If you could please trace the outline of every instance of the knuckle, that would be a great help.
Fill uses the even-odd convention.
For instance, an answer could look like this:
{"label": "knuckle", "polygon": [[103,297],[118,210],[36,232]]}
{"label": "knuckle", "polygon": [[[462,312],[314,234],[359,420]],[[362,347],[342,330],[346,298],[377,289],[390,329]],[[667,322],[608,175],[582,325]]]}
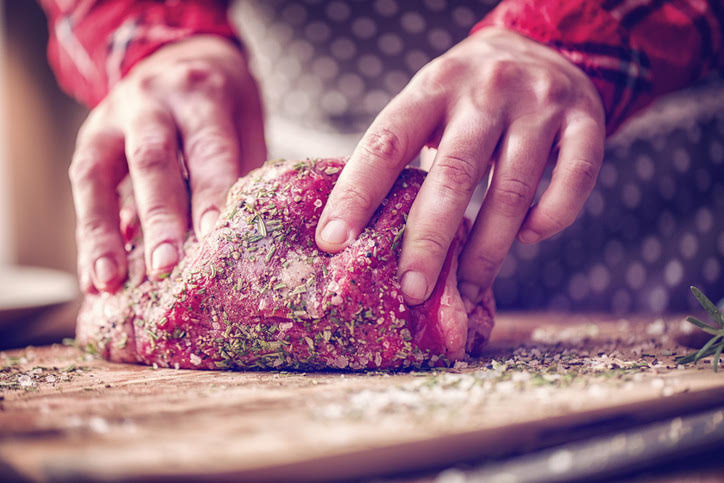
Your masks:
{"label": "knuckle", "polygon": [[[150,232],[149,228],[159,228],[172,222],[175,218],[173,213],[169,206],[159,201],[155,201],[144,208],[139,214],[142,218],[144,227],[146,232]],[[153,234],[150,233],[146,233],[149,237]]]}
{"label": "knuckle", "polygon": [[549,209],[541,208],[540,211],[540,215],[542,219],[543,229],[539,231],[551,236],[562,231],[573,223],[576,217],[574,213],[555,211]]}
{"label": "knuckle", "polygon": [[371,130],[364,137],[359,146],[369,160],[376,164],[381,162],[383,166],[395,167],[403,161],[406,150],[406,143],[403,138],[391,130],[386,128]]}
{"label": "knuckle", "polygon": [[94,184],[107,175],[105,167],[98,163],[94,155],[87,150],[82,152],[76,152],[70,165],[68,171],[68,175],[72,186],[77,187],[90,184]]}
{"label": "knuckle", "polygon": [[178,69],[174,74],[178,87],[185,91],[195,91],[202,90],[207,93],[223,91],[227,86],[227,77],[213,67],[209,62],[201,60],[189,60],[179,65]]}
{"label": "knuckle", "polygon": [[455,79],[459,79],[469,67],[467,61],[463,59],[450,56],[443,56],[432,61],[422,68],[418,85],[421,91],[428,95],[435,94],[449,89]]}
{"label": "knuckle", "polygon": [[350,211],[367,213],[371,213],[376,207],[374,202],[370,195],[367,191],[356,185],[347,186],[346,188],[337,195],[336,204],[341,208],[340,212],[344,213]]}
{"label": "knuckle", "polygon": [[436,258],[441,258],[446,255],[449,247],[449,242],[448,237],[438,231],[429,228],[415,234],[411,242],[412,247],[419,253],[421,253],[426,257],[431,255]]}
{"label": "knuckle", "polygon": [[171,140],[163,136],[158,136],[141,140],[138,145],[134,146],[129,154],[129,161],[137,170],[145,172],[152,171],[156,171],[165,168],[170,159],[173,148]]}
{"label": "knuckle", "polygon": [[107,220],[97,215],[91,215],[77,220],[76,235],[79,244],[92,244],[90,245],[100,244],[110,233],[110,226]]}
{"label": "knuckle", "polygon": [[560,104],[564,103],[569,99],[572,85],[570,80],[565,76],[547,69],[540,69],[535,74],[534,91],[539,102],[546,104]]}
{"label": "knuckle", "polygon": [[486,113],[490,111],[491,101],[499,100],[501,93],[509,92],[511,88],[518,84],[521,76],[521,69],[515,62],[505,59],[497,59],[490,62],[483,67],[480,73],[480,82],[471,88],[468,94],[472,106],[480,112]]}
{"label": "knuckle", "polygon": [[505,59],[498,59],[491,62],[484,71],[483,78],[484,84],[493,90],[506,88],[521,77],[521,68],[516,61]]}
{"label": "knuckle", "polygon": [[590,116],[597,124],[601,126],[601,131],[605,131],[605,118],[606,116],[604,107],[600,95],[594,87],[593,91],[578,92],[577,102],[583,112]]}
{"label": "knuckle", "polygon": [[89,144],[94,137],[96,137],[98,130],[98,125],[102,123],[102,119],[108,115],[104,116],[103,117],[101,111],[105,111],[106,109],[97,106],[88,116],[78,130],[76,138],[76,146],[81,146]]}
{"label": "knuckle", "polygon": [[592,189],[595,184],[599,169],[599,164],[584,158],[576,158],[569,161],[566,165],[566,176],[570,181],[573,186],[582,188],[586,190]]}
{"label": "knuckle", "polygon": [[477,164],[466,158],[453,155],[446,155],[435,163],[432,170],[437,170],[440,188],[445,192],[449,192],[455,194],[460,193],[467,194],[472,193],[478,181],[477,170]]}
{"label": "knuckle", "polygon": [[217,129],[213,128],[204,128],[194,135],[189,137],[186,142],[186,151],[192,163],[204,163],[216,160],[221,157],[230,157],[235,160],[236,149],[232,140]]}
{"label": "knuckle", "polygon": [[533,189],[531,185],[524,181],[516,178],[503,178],[491,186],[489,195],[492,203],[506,215],[511,216],[516,215],[528,209],[530,205],[533,195]]}
{"label": "knuckle", "polygon": [[471,264],[475,271],[480,274],[481,280],[485,274],[495,273],[502,262],[502,260],[497,257],[493,256],[485,250],[474,250],[470,255],[468,263]]}
{"label": "knuckle", "polygon": [[[155,90],[157,84],[157,80],[158,76],[154,73],[143,72],[143,73],[135,78],[135,87],[139,92],[147,94]],[[128,89],[133,89],[130,85]]]}

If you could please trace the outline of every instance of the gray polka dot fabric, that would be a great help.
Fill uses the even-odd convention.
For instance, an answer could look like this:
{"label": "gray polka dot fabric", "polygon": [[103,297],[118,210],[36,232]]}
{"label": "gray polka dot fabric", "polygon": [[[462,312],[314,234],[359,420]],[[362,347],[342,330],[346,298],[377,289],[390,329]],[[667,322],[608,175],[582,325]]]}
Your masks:
{"label": "gray polka dot fabric", "polygon": [[333,132],[355,133],[364,130],[373,118],[392,97],[399,92],[422,66],[467,36],[471,27],[494,6],[490,2],[439,0],[360,0],[354,1],[292,0],[241,1],[235,16],[245,41],[255,54],[255,67],[263,80],[268,110],[303,125]]}
{"label": "gray polka dot fabric", "polygon": [[[715,298],[724,297],[724,87],[716,81],[667,98],[625,127],[610,140],[598,183],[577,222],[554,239],[532,246],[515,243],[494,286],[500,308],[604,311],[613,313],[686,311],[697,306],[687,287],[694,284]],[[254,67],[262,85],[267,111],[273,119],[282,119],[286,128],[297,125],[303,132],[358,137],[387,102],[402,89],[419,68],[464,38],[473,24],[495,5],[489,1],[421,0],[331,1],[319,0],[240,1],[233,12],[253,57]],[[550,170],[539,191],[545,189]]]}

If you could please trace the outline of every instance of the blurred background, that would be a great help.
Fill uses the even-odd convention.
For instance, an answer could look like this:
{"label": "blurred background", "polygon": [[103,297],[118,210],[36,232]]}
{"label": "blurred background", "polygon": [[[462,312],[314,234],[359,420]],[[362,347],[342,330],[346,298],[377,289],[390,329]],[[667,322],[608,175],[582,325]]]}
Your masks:
{"label": "blurred background", "polygon": [[2,23],[0,27],[0,43],[2,50],[2,61],[0,69],[1,102],[0,121],[0,171],[2,175],[0,193],[0,254],[3,262],[48,267],[73,272],[75,263],[73,207],[67,173],[74,144],[75,134],[86,113],[85,109],[60,91],[46,59],[47,27],[43,12],[34,1],[11,1],[2,1]]}
{"label": "blurred background", "polygon": [[[606,161],[597,186],[578,221],[562,235],[536,246],[514,245],[494,288],[501,309],[663,313],[688,311],[697,305],[688,292],[688,285],[696,285],[717,300],[724,296],[724,93],[717,77],[711,77],[687,90],[670,95],[627,124],[608,144]],[[382,0],[363,2],[269,0],[236,2],[231,13],[251,52],[267,105],[270,157],[347,155],[370,120],[422,65],[465,37],[473,23],[493,7],[494,1],[425,0],[417,3]],[[74,217],[67,172],[77,130],[88,111],[60,91],[46,60],[47,23],[37,2],[6,0],[0,4],[0,263],[5,267],[0,276],[0,306],[54,283],[56,297],[73,297],[75,283],[54,272],[36,272],[24,286],[14,266],[42,267],[72,274],[75,270]],[[66,317],[66,326],[72,325],[73,307]],[[0,341],[10,341],[0,325]]]}
{"label": "blurred background", "polygon": [[1,1],[0,6],[0,348],[17,346],[31,341],[39,343],[58,340],[71,335],[77,303],[66,303],[77,299],[75,276],[74,217],[67,171],[73,149],[75,134],[86,113],[85,109],[60,91],[46,59],[47,29],[43,12],[34,1]]}

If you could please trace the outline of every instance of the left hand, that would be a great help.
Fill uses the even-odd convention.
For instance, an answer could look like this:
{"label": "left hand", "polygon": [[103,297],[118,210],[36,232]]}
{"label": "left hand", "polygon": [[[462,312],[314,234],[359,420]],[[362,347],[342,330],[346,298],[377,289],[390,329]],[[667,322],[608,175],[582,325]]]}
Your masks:
{"label": "left hand", "polygon": [[[181,258],[189,220],[199,238],[212,229],[223,205],[227,190],[242,173],[261,164],[266,156],[260,96],[243,51],[226,39],[210,35],[197,35],[162,47],[135,65],[128,74],[111,88],[108,94],[90,113],[79,132],[70,172],[71,183],[77,219],[78,273],[81,286],[84,292],[115,292],[126,280],[128,262],[119,223],[118,184],[128,172],[144,237],[146,271],[149,278],[156,280],[168,275]],[[180,150],[184,154],[190,194],[178,155]]]}
{"label": "left hand", "polygon": [[[474,302],[491,284],[516,236],[522,243],[534,243],[554,235],[573,222],[593,188],[602,162],[605,133],[605,116],[599,94],[585,73],[551,48],[504,29],[486,28],[471,36],[421,69],[404,90],[387,105],[368,129],[341,174],[321,216],[315,236],[320,249],[333,252],[342,249],[362,231],[400,173],[425,145],[437,148],[435,159],[409,214],[399,264],[402,289],[408,304],[417,305],[427,299],[432,291],[451,242],[473,192],[492,163],[490,186],[460,259],[459,277],[461,293]],[[550,185],[534,207],[530,208],[544,169],[551,155],[557,153],[557,164]]]}

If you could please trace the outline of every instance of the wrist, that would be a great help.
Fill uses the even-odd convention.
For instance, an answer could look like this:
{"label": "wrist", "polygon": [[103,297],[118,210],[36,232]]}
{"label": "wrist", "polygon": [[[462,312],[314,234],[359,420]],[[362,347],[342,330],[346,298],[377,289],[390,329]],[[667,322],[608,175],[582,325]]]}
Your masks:
{"label": "wrist", "polygon": [[613,133],[624,120],[638,107],[642,106],[642,99],[648,91],[652,80],[646,56],[631,46],[626,32],[622,30],[620,23],[598,2],[582,2],[575,0],[562,0],[558,2],[537,2],[533,0],[507,0],[502,2],[487,16],[470,30],[472,34],[491,28],[502,28],[510,30],[549,47],[585,74],[585,78],[594,86],[605,113],[607,134]]}

